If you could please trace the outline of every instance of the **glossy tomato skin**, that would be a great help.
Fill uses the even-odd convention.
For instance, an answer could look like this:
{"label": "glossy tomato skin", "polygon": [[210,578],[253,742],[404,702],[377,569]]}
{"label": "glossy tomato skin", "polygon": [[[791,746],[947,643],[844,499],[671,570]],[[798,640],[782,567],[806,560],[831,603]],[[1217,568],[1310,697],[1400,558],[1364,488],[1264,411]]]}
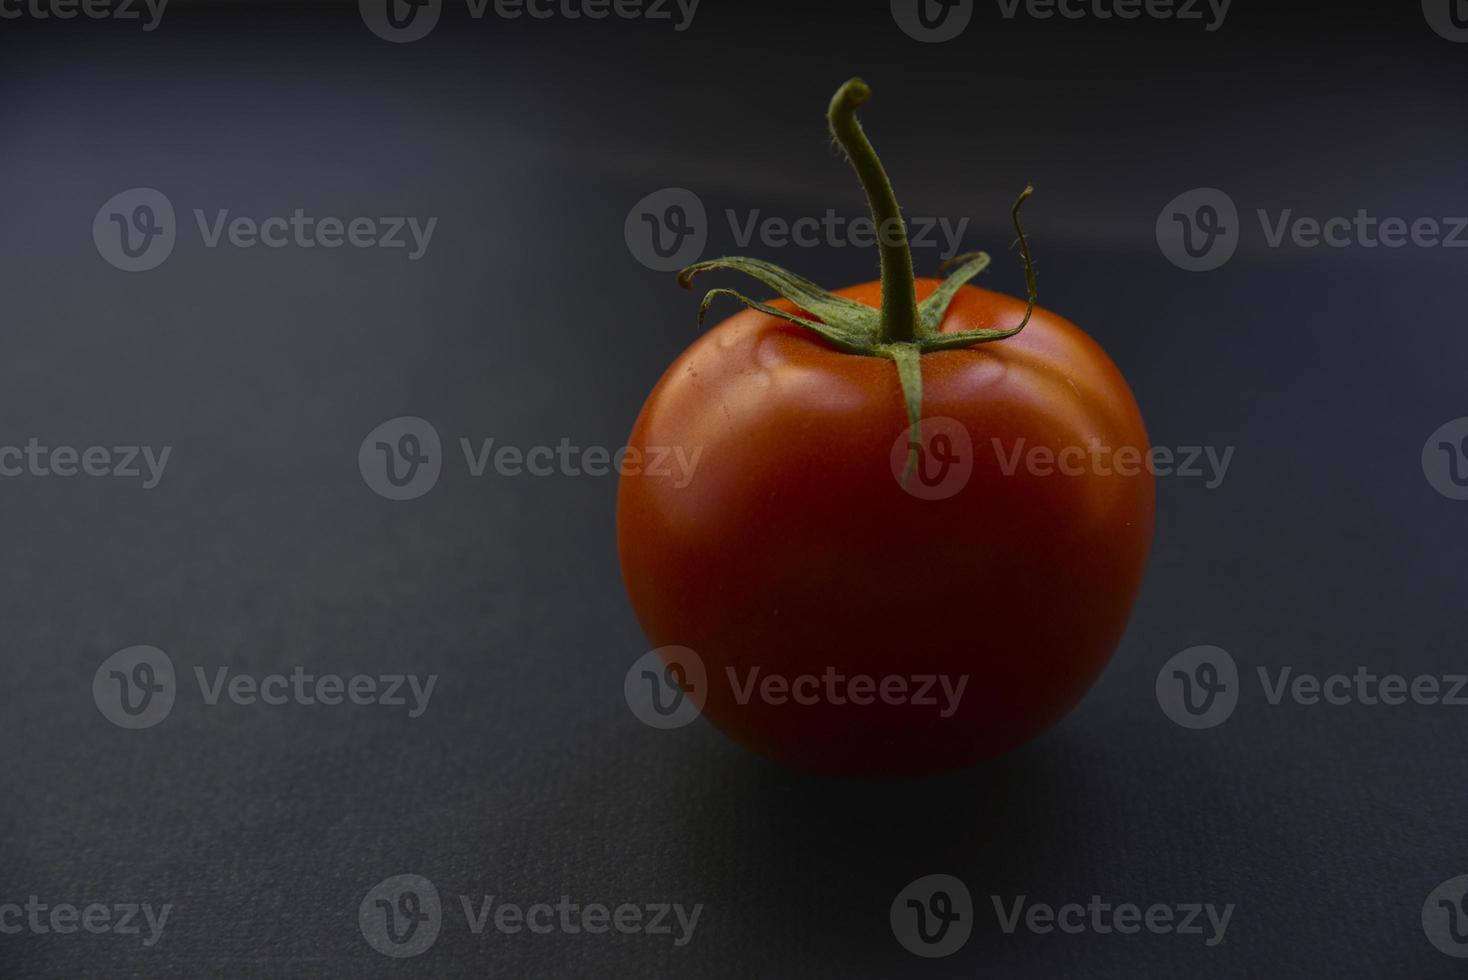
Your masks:
{"label": "glossy tomato skin", "polygon": [[[1048,728],[1074,706],[1102,671],[1122,636],[1149,553],[1154,517],[1154,480],[1143,462],[1149,446],[1140,412],[1123,377],[1099,346],[1075,325],[1040,308],[1024,330],[1010,339],[923,356],[923,419],[953,419],[972,437],[972,472],[960,489],[944,499],[922,499],[905,489],[893,467],[893,447],[908,428],[901,389],[891,360],[841,353],[803,329],[750,309],[708,330],[667,370],[642,409],[628,444],[646,454],[668,446],[699,453],[691,482],[645,474],[622,477],[617,514],[621,566],[633,607],[652,645],[691,647],[707,668],[704,715],[736,741],[786,766],[827,775],[878,778],[929,774],[965,767],[1008,751]],[[840,676],[905,677],[911,701],[927,675],[968,678],[956,703],[936,681],[927,692],[937,704],[902,703],[901,695],[862,706],[821,696],[809,705],[743,694],[751,678],[825,676],[832,667]],[[942,326],[944,332],[1012,326],[1023,318],[1024,302],[968,285],[959,292]],[[870,282],[839,293],[877,308],[881,285]],[[1045,464],[1070,446],[1110,451],[1066,455],[1068,476]],[[918,280],[919,298],[936,288],[935,280]]]}

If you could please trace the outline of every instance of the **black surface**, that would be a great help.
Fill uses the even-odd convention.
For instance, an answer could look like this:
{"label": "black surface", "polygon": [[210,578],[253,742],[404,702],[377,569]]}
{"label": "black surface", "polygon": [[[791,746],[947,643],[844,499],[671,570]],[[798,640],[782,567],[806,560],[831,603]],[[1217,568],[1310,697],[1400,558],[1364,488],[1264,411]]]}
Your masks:
{"label": "black surface", "polygon": [[[154,491],[112,480],[0,479],[0,613],[7,628],[0,695],[0,902],[148,902],[176,907],[155,948],[118,936],[0,935],[4,976],[1453,976],[1463,969],[1423,936],[1422,903],[1437,884],[1468,871],[1463,707],[1267,706],[1255,682],[1224,726],[1186,732],[1158,710],[1153,681],[1168,657],[1198,643],[1226,647],[1243,671],[1453,673],[1465,670],[1461,615],[1468,509],[1428,485],[1418,458],[1430,432],[1467,411],[1462,251],[1265,250],[1257,230],[1223,270],[1191,275],[1168,264],[1152,237],[1162,205],[1189,187],[1224,187],[1244,210],[1441,217],[1465,212],[1461,94],[1468,49],[1434,36],[1412,3],[1344,13],[1239,2],[1222,31],[1165,23],[1006,22],[984,11],[964,40],[924,47],[897,33],[882,3],[861,12],[707,0],[688,32],[640,23],[475,23],[453,17],[421,43],[391,46],[367,34],[353,10],[179,8],[151,35],[110,25],[0,22],[0,444],[173,445],[167,476]],[[453,444],[462,436],[529,444],[620,445],[649,386],[694,334],[695,299],[630,256],[621,229],[632,203],[664,185],[693,188],[711,209],[858,213],[859,191],[825,141],[820,112],[838,81],[861,72],[878,91],[864,117],[910,213],[973,217],[966,245],[996,252],[990,286],[1023,287],[1003,220],[1024,181],[1045,303],[1093,333],[1130,379],[1156,444],[1238,447],[1223,486],[1161,479],[1155,553],[1127,636],[1094,691],[1059,727],[1005,760],[962,775],[898,784],[829,783],[775,769],[701,724],[666,734],[641,726],[623,702],[623,673],[646,648],[618,578],[611,478],[469,478]],[[437,215],[441,224],[422,262],[398,253],[204,250],[193,236],[158,270],[128,276],[101,261],[88,231],[102,201],[130,186],[157,186],[178,205],[250,214]],[[162,647],[180,668],[438,673],[440,686],[419,720],[389,709],[206,706],[193,694],[156,728],[128,733],[100,716],[89,689],[103,659],[135,643]],[[454,895],[704,904],[693,941],[625,935],[469,935]],[[1005,935],[990,910],[991,894],[1036,900],[1236,904],[1224,944],[1182,936]],[[355,463],[365,433],[400,414],[428,418],[449,445],[444,477],[423,499],[393,504],[368,491]],[[979,905],[973,938],[951,959],[919,960],[893,940],[887,907],[904,884],[932,872],[961,877]],[[402,872],[431,878],[450,907],[434,948],[414,959],[385,959],[363,941],[356,908],[373,884]],[[750,249],[831,284],[870,277],[871,254]]]}

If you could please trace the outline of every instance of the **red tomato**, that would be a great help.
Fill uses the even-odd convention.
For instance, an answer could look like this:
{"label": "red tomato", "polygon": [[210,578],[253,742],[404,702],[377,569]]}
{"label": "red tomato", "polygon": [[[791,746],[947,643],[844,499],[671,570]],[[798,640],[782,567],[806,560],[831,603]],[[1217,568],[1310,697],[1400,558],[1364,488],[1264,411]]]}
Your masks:
{"label": "red tomato", "polygon": [[[902,392],[890,361],[843,353],[786,321],[750,309],[712,328],[672,365],[648,397],[628,444],[649,455],[655,446],[701,449],[691,482],[679,489],[674,478],[626,475],[621,482],[617,516],[622,569],[633,607],[653,646],[680,645],[696,651],[707,669],[703,714],[734,739],[779,762],[804,770],[846,776],[914,775],[956,769],[1004,752],[1040,733],[1072,708],[1102,671],[1123,633],[1149,551],[1154,515],[1154,480],[1145,467],[1123,477],[1118,454],[1073,476],[1043,466],[1043,449],[1149,447],[1141,416],[1124,378],[1099,346],[1073,324],[1040,308],[1022,332],[999,343],[923,355],[923,417],[956,419],[971,435],[973,469],[967,483],[948,499],[924,500],[907,491],[892,466],[892,445],[908,428]],[[909,678],[909,703],[837,704],[823,694],[814,704],[774,703],[756,692],[740,705],[752,678],[822,676],[830,666],[848,677]],[[941,328],[945,333],[1013,324],[1024,315],[1025,302],[967,285],[959,291]],[[925,675],[968,678],[953,714],[937,681],[928,689],[938,705],[911,704]],[[840,293],[875,307],[880,284],[868,283]],[[919,280],[920,298],[937,282]]]}
{"label": "red tomato", "polygon": [[[839,776],[886,777],[927,774],[968,766],[1022,744],[1061,718],[1100,675],[1122,635],[1145,567],[1155,514],[1143,419],[1123,377],[1099,346],[1071,322],[1023,301],[964,284],[927,327],[912,328],[912,308],[937,290],[938,280],[901,278],[906,239],[883,254],[884,280],[839,291],[865,308],[844,310],[828,293],[809,301],[852,325],[835,342],[783,317],[799,308],[784,300],[739,313],[706,332],[669,368],[644,404],[628,443],[646,461],[677,448],[696,463],[689,475],[623,475],[616,512],[621,565],[632,605],[652,645],[692,648],[704,667],[703,714],[732,738],[771,759],[802,770]],[[871,153],[864,177],[876,216],[896,211],[884,175],[849,114],[870,93],[854,80],[833,101],[833,130],[853,154]],[[921,384],[894,368],[894,333],[920,366]],[[936,338],[969,332],[985,342],[949,350]],[[907,470],[910,431],[921,431],[916,471]],[[907,308],[907,327],[889,329],[887,311]],[[744,268],[748,260],[717,260],[703,267]],[[883,307],[880,334],[869,321]]]}

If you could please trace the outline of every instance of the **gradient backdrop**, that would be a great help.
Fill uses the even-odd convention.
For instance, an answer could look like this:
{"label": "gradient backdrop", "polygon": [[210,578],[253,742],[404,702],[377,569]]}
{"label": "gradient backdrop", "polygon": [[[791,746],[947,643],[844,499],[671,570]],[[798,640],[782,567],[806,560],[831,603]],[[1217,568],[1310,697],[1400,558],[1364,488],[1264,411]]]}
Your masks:
{"label": "gradient backdrop", "polygon": [[[21,474],[0,479],[0,903],[172,907],[161,937],[40,929],[0,910],[0,975],[18,977],[1444,977],[1462,974],[1465,882],[1434,892],[1468,871],[1468,706],[1268,703],[1256,673],[1450,675],[1468,671],[1462,619],[1468,507],[1432,467],[1434,432],[1468,413],[1463,291],[1468,252],[1442,247],[1272,247],[1256,215],[1440,219],[1466,214],[1468,44],[1454,43],[1450,5],[1235,2],[1215,31],[1199,20],[1005,17],[996,0],[971,0],[967,29],[942,44],[910,38],[885,2],[818,4],[702,0],[692,20],[604,19],[474,17],[451,0],[431,34],[406,44],[375,37],[355,5],[171,3],[153,31],[136,21],[48,18],[1,0],[0,103],[0,446],[171,448],[161,479]],[[641,262],[623,227],[646,195],[681,186],[706,207],[704,256],[747,250],[833,286],[872,277],[876,255],[856,248],[737,245],[726,216],[860,215],[861,192],[823,130],[830,92],[857,73],[877,90],[863,117],[909,214],[971,219],[960,245],[995,252],[987,286],[1023,290],[1007,209],[1024,183],[1043,302],[1096,336],[1130,380],[1156,445],[1234,447],[1226,479],[1161,478],[1154,557],[1127,636],[1093,692],[1060,726],[1012,756],[964,775],[895,784],[829,783],[773,768],[702,724],[656,732],[629,712],[622,681],[646,646],[626,601],[615,554],[615,477],[470,475],[458,442],[619,447],[654,380],[695,335],[696,298]],[[438,218],[428,249],[208,247],[192,215],[284,216]],[[427,707],[207,704],[193,671],[262,674],[438,675]],[[703,905],[694,935],[470,932],[458,897],[507,901]],[[993,902],[1088,903],[1234,905],[1225,936],[1004,931]],[[359,472],[358,449],[376,426],[403,415],[426,419],[443,440],[437,485],[413,501],[385,500]],[[1162,710],[1157,681],[1171,657],[1198,644],[1226,649],[1239,671],[1237,708],[1217,727],[1189,730]],[[956,876],[970,891],[968,942],[947,958],[914,957],[888,920],[897,893],[931,873]],[[142,731],[114,724],[92,682],[110,655],[139,644],[164,650],[178,673],[172,711]],[[405,873],[431,880],[443,903],[437,941],[411,958],[378,953],[358,911],[380,882]],[[1217,188],[1237,207],[1230,261],[1207,273],[1179,268],[1155,232],[1171,201],[1194,188]],[[155,269],[127,273],[107,260],[105,203],[132,188],[155,188],[175,209],[173,250]],[[931,271],[945,249],[923,246],[916,263]]]}

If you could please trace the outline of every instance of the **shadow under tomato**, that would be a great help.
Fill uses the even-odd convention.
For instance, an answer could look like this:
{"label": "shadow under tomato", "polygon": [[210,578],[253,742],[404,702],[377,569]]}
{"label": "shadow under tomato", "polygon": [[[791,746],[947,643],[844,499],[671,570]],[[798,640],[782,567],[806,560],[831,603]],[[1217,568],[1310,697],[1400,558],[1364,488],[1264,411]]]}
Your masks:
{"label": "shadow under tomato", "polygon": [[[723,778],[678,813],[688,838],[705,840],[708,865],[743,879],[737,889],[748,899],[723,910],[766,954],[793,965],[817,955],[826,964],[841,962],[850,975],[891,975],[918,962],[896,944],[889,927],[889,904],[907,883],[929,874],[950,874],[965,882],[971,894],[978,924],[968,946],[984,948],[992,914],[988,895],[1035,893],[1074,879],[1085,860],[1087,812],[1106,804],[1105,779],[1097,773],[1096,748],[1086,749],[1081,732],[1056,731],[1002,758],[963,772],[919,779],[887,781],[834,780],[789,771],[734,747],[720,757]],[[738,826],[737,834],[710,838],[707,825],[710,806],[720,814],[719,827]]]}

